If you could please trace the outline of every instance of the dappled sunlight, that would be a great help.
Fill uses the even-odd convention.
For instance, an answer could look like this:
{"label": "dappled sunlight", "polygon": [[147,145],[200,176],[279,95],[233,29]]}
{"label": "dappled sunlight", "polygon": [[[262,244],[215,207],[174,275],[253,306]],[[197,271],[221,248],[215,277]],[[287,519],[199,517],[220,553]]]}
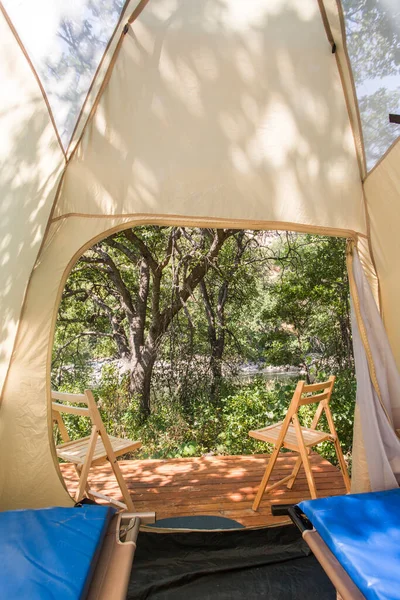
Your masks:
{"label": "dappled sunlight", "polygon": [[108,41],[112,34],[124,5],[124,0],[103,0],[100,5],[96,0],[82,0],[71,2],[60,0],[18,0],[4,0],[4,5],[26,48],[46,91],[63,144],[67,146],[93,77]]}
{"label": "dappled sunlight", "polygon": [[348,141],[352,136],[336,62],[327,41],[317,3],[287,1],[242,3],[151,0],[125,37],[110,80],[83,142],[70,166],[71,173],[87,184],[83,199],[71,178],[57,209],[57,216],[75,212],[91,214],[169,214],[255,220],[297,222],[364,231],[362,196],[354,148]]}
{"label": "dappled sunlight", "polygon": [[[94,113],[64,173],[65,160],[39,86],[21,49],[1,13],[0,36],[4,49],[0,63],[4,85],[0,90],[0,174],[1,220],[0,297],[2,320],[0,327],[0,382],[5,376],[13,353],[2,410],[1,449],[14,457],[11,465],[0,468],[6,504],[65,500],[49,441],[47,399],[55,309],[68,270],[85,248],[120,227],[131,227],[136,223],[180,224],[261,229],[264,223],[297,231],[323,232],[344,237],[353,232],[366,233],[362,188],[340,76],[315,0],[256,0],[246,4],[241,0],[150,0],[139,19],[126,28]],[[249,509],[265,465],[265,457],[217,457],[174,461],[127,461],[121,465],[137,504],[147,508],[157,499],[160,512],[242,514],[254,524],[270,519],[270,502],[267,498],[259,515]],[[79,41],[88,51],[89,70],[77,77],[76,67],[68,70],[62,48],[50,58],[62,61],[55,66],[46,62],[47,76],[60,84],[53,97],[66,130],[60,132],[65,144],[94,69],[109,37],[92,30],[96,38],[96,58],[83,37]],[[313,457],[318,488],[327,494],[343,491],[336,470],[318,457]],[[97,13],[92,0],[85,0],[81,6],[65,6],[65,14],[59,11],[55,24],[69,28],[77,12],[82,23],[88,10]],[[309,496],[303,473],[291,491],[278,487],[272,497],[281,501]],[[119,494],[106,466],[95,470],[94,483],[100,491]],[[123,2],[112,0],[107,15],[117,19]],[[62,466],[69,486],[76,487],[76,477],[67,464]],[[294,465],[287,455],[278,464],[284,473]],[[47,40],[36,41],[43,59]],[[103,78],[99,76],[93,88],[94,97]],[[104,70],[115,48],[111,44]],[[34,25],[28,22],[28,33],[33,37]],[[17,345],[14,339],[22,313]],[[72,98],[73,110],[66,109]]]}
{"label": "dappled sunlight", "polygon": [[[271,525],[284,521],[285,517],[272,517],[270,507],[273,502],[294,503],[310,497],[305,475],[302,468],[291,491],[282,485],[263,497],[259,512],[252,511],[251,507],[269,455],[247,455],[245,456],[207,456],[201,457],[154,460],[150,459],[121,461],[120,466],[131,493],[136,510],[155,511],[158,519],[174,516],[205,514],[232,517],[247,526]],[[341,472],[315,452],[311,454],[311,463],[320,497],[345,493]],[[121,500],[120,492],[109,466],[105,465],[92,468],[89,478],[90,485],[96,491]],[[292,453],[284,453],[278,457],[276,470],[271,478],[272,484],[293,469],[297,456]],[[74,493],[77,486],[77,477],[72,465],[62,463],[60,467],[70,494]]]}
{"label": "dappled sunlight", "polygon": [[63,162],[63,157],[38,86],[7,25],[1,24],[0,36],[9,49],[2,57],[2,84],[0,88],[0,123],[2,134],[0,138],[0,253],[0,304],[1,308],[0,337],[0,392],[3,384],[14,342],[25,290],[42,241]]}

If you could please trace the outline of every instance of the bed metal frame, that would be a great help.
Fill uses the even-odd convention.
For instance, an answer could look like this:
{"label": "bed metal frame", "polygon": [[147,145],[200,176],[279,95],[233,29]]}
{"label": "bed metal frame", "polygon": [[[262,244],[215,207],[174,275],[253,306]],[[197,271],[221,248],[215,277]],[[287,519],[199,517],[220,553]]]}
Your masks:
{"label": "bed metal frame", "polygon": [[145,513],[131,513],[125,512],[117,514],[113,517],[107,531],[87,597],[87,600],[125,600],[135,552],[138,533],[141,524],[155,523],[155,513],[151,512]]}
{"label": "bed metal frame", "polygon": [[360,591],[325,543],[311,523],[298,506],[291,504],[278,504],[271,506],[271,511],[274,516],[288,515],[300,531],[304,540],[308,545],[335,587],[338,593],[338,600],[365,600],[365,596]]}

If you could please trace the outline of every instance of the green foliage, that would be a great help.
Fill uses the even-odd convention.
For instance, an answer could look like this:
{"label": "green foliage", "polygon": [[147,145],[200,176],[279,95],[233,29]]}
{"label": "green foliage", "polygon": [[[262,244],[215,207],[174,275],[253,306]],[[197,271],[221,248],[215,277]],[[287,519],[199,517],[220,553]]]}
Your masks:
{"label": "green foliage", "polygon": [[[84,255],[71,273],[61,304],[55,340],[52,382],[59,390],[80,392],[87,387],[93,389],[106,428],[110,434],[143,441],[143,447],[132,458],[167,458],[196,456],[208,453],[225,454],[265,453],[269,448],[248,436],[248,431],[282,420],[286,414],[297,381],[272,382],[256,376],[249,383],[236,376],[240,362],[251,360],[259,364],[300,366],[304,371],[297,378],[325,379],[334,372],[337,376],[331,407],[345,454],[350,458],[355,391],[344,240],[306,235],[248,232],[242,231],[228,237],[218,256],[209,266],[202,285],[195,289],[182,310],[178,311],[158,345],[158,361],[152,373],[149,417],[143,421],[140,410],[141,399],[130,387],[132,357],[122,354],[118,335],[127,339],[137,332],[131,326],[119,292],[113,287],[117,269],[132,299],[137,298],[143,257],[126,236],[117,234]],[[206,232],[174,231],[170,228],[140,227],[134,231],[156,261],[167,265],[160,285],[161,309],[167,309],[176,293],[174,269],[186,269],[191,261],[199,265],[204,258]],[[73,439],[89,434],[90,426],[86,419],[67,414],[67,427]],[[165,254],[172,233],[180,239],[176,258],[180,262],[165,264]],[[336,461],[331,444],[321,444],[319,451],[331,461]],[[315,406],[300,409],[304,424],[310,424]],[[147,303],[146,336],[151,328],[154,306]],[[222,340],[222,354],[217,366],[210,358]],[[107,269],[108,257],[116,267],[111,274]],[[150,291],[155,281],[149,281]],[[126,251],[120,252],[122,242]]]}
{"label": "green foliage", "polygon": [[[258,379],[251,385],[224,399],[223,404],[222,432],[218,436],[218,444],[215,449],[218,453],[227,454],[252,454],[258,452],[265,453],[267,445],[247,436],[248,431],[272,424],[283,420],[287,412],[295,387],[295,383],[275,383],[267,387],[262,379]],[[351,453],[352,443],[356,383],[353,373],[344,371],[337,376],[331,402],[331,410],[344,453],[349,457]],[[316,405],[301,406],[300,413],[300,418],[305,426],[310,426],[313,417],[316,409]],[[336,465],[337,461],[332,443],[323,442],[318,448],[318,452]],[[320,422],[322,429],[328,430],[326,421],[323,417]],[[327,374],[321,373],[317,379],[322,381],[327,378]]]}
{"label": "green foliage", "polygon": [[353,72],[357,83],[361,83],[366,80],[400,73],[400,10],[395,8],[395,3],[376,0],[342,0],[346,18],[347,32],[347,39]]}
{"label": "green foliage", "polygon": [[298,236],[287,234],[284,240],[280,240],[275,256],[276,276],[265,282],[265,292],[268,299],[260,315],[260,322],[262,329],[260,346],[264,347],[265,358],[268,363],[277,365],[288,364],[302,367],[309,377],[327,366],[334,371],[352,367],[353,361],[352,353],[348,283],[345,262],[345,241],[337,238],[319,238],[310,235]]}
{"label": "green foliage", "polygon": [[[351,461],[351,457],[353,434],[353,430],[356,390],[356,379],[353,371],[349,370],[337,374],[336,380],[330,406],[340,442],[347,461]],[[333,446],[334,445],[324,442],[318,447],[318,451],[333,464],[337,464],[337,461]],[[324,427],[326,427],[326,422],[320,420]],[[326,378],[324,373],[320,379]]]}
{"label": "green foliage", "polygon": [[[121,392],[114,388],[118,380],[113,377],[111,369],[106,375],[106,382],[96,392],[103,420],[109,433],[113,435],[122,435],[132,439],[141,439],[143,446],[139,453],[135,453],[131,458],[171,458],[197,456],[207,453],[231,455],[242,454],[266,453],[272,448],[248,436],[248,431],[283,420],[286,415],[297,381],[284,383],[278,382],[267,383],[260,377],[249,384],[227,385],[226,392],[231,392],[222,398],[218,407],[203,400],[195,392],[196,400],[191,409],[191,418],[187,415],[178,402],[169,403],[167,397],[159,397],[156,408],[145,424],[139,424],[137,418],[137,406],[134,401],[122,400]],[[351,455],[355,391],[356,383],[352,372],[342,372],[337,377],[331,403],[331,409],[344,453],[348,460]],[[65,419],[71,438],[76,439],[90,433],[90,425],[87,419],[73,415],[66,415]],[[332,443],[322,443],[318,448],[318,452],[333,463],[337,462]],[[300,417],[304,425],[309,426],[316,409],[315,404],[300,408]],[[321,373],[318,380],[326,379],[327,374]],[[327,424],[321,418],[321,427],[327,429]],[[113,388],[115,395],[106,396]]]}

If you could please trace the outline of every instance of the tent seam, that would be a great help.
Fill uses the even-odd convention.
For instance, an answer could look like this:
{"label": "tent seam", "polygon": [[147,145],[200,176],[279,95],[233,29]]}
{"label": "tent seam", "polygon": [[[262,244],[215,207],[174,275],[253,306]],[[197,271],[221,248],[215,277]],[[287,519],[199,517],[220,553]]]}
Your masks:
{"label": "tent seam", "polygon": [[[68,164],[75,154],[82,141],[84,135],[89,124],[93,118],[97,110],[99,103],[112,75],[113,70],[117,60],[119,52],[122,46],[123,41],[128,30],[124,28],[121,33],[113,54],[111,58],[105,74],[87,119],[83,126],[81,133],[75,145],[67,159]],[[150,0],[140,0],[140,1],[127,21],[128,26],[132,24],[135,19],[139,16],[149,1]],[[94,77],[93,82],[94,84],[95,79]]]}
{"label": "tent seam", "polygon": [[368,235],[354,230],[313,225],[304,225],[297,223],[282,221],[261,220],[225,219],[221,217],[209,217],[189,216],[173,214],[126,213],[114,214],[93,214],[77,213],[71,212],[51,219],[53,223],[70,218],[107,219],[119,219],[146,220],[146,224],[152,221],[160,222],[172,225],[177,224],[178,221],[183,222],[189,226],[199,226],[199,224],[203,224],[211,226],[226,224],[231,227],[233,223],[238,225],[239,229],[245,228],[262,229],[266,229],[265,225],[270,225],[267,229],[286,230],[312,234],[351,238],[355,240],[362,238],[368,239]]}
{"label": "tent seam", "polygon": [[390,153],[400,142],[400,134],[392,143],[386,151],[373,167],[366,175],[363,181],[363,184],[367,183],[366,182],[375,170],[382,164],[384,160]]}
{"label": "tent seam", "polygon": [[317,0],[319,7],[326,34],[328,40],[331,45],[332,49],[332,52],[334,52],[335,42],[331,29],[328,18],[326,12],[323,0]]}
{"label": "tent seam", "polygon": [[[348,68],[353,98],[353,102],[356,116],[356,121],[361,147],[361,157],[356,146],[356,151],[360,172],[360,177],[362,185],[367,175],[365,145],[358,100],[353,73],[347,46],[347,38],[343,8],[341,0],[335,0],[338,11],[341,31],[344,58]],[[378,308],[380,312],[382,307],[381,296],[381,287],[376,264],[371,238],[370,217],[364,189],[363,185],[363,202],[367,231],[367,237],[368,247],[377,282],[378,294]],[[336,59],[342,86],[343,93],[353,134],[354,142],[356,142],[355,127],[354,120],[350,108],[350,99],[347,87],[344,82],[343,72],[337,52]]]}
{"label": "tent seam", "polygon": [[87,119],[84,125],[77,141],[73,149],[67,159],[67,163],[70,163],[82,141],[83,137],[90,122],[93,118],[97,110],[99,103],[107,85],[111,77],[112,72],[116,62],[123,40],[125,36],[124,32],[122,32],[118,41],[114,52],[109,64],[102,82]]}
{"label": "tent seam", "polygon": [[8,379],[12,361],[12,357],[20,339],[21,325],[25,313],[28,294],[34,272],[44,246],[51,223],[54,212],[61,190],[61,186],[65,176],[66,170],[68,164],[66,154],[61,142],[51,109],[48,100],[47,96],[41,83],[40,79],[18,34],[1,1],[0,2],[0,9],[19,47],[26,59],[38,84],[44,99],[53,128],[64,158],[64,162],[50,212],[40,246],[38,250],[37,255],[26,285],[21,305],[17,327],[11,353],[11,359],[9,360],[0,394],[0,409],[2,402]]}
{"label": "tent seam", "polygon": [[[107,45],[96,70],[94,74],[77,119],[68,144],[66,151],[66,155],[68,156],[74,141],[74,137],[79,125],[85,108],[87,104],[95,82],[106,57],[112,42],[116,35],[118,29],[125,16],[125,13],[131,0],[126,0],[117,23]],[[75,142],[78,143],[79,139]]]}
{"label": "tent seam", "polygon": [[[363,166],[360,160],[359,152],[356,149],[357,159],[360,170],[360,179],[362,187],[362,201],[364,209],[365,220],[367,232],[367,239],[369,252],[371,260],[375,273],[377,281],[379,306],[378,307],[381,312],[381,288],[372,245],[371,236],[370,219],[363,183]],[[338,56],[336,59],[342,86],[343,93],[349,117],[350,124],[352,129],[354,141],[355,143],[355,134],[349,106],[349,100],[346,88],[343,78],[343,73]],[[364,144],[362,134],[362,130],[360,127],[361,142],[363,150],[363,161],[365,161],[364,150]],[[359,117],[358,104],[358,100],[355,104],[357,110],[357,114]],[[355,93],[354,82],[351,74],[351,76],[353,87],[353,93]]]}
{"label": "tent seam", "polygon": [[[337,7],[341,31],[342,47],[344,60],[347,65],[351,85],[351,89],[353,100],[351,103],[349,91],[345,83],[343,70],[338,50],[336,53],[336,62],[348,115],[353,137],[356,155],[359,168],[360,179],[362,184],[366,176],[366,161],[364,140],[358,101],[352,69],[347,47],[347,38],[343,11],[341,1],[334,0]],[[378,307],[380,311],[382,306],[381,297],[381,287],[372,245],[369,213],[364,189],[363,187],[362,201],[363,203],[367,233],[366,237],[371,261],[376,276],[378,293]],[[326,30],[325,18],[329,22],[325,9],[324,0],[317,0],[320,10],[322,19]],[[355,123],[350,105],[354,105],[356,121]],[[359,138],[360,144],[355,141]]]}
{"label": "tent seam", "polygon": [[1,1],[0,2],[0,9],[14,37],[30,68],[36,80],[43,97],[43,99],[47,108],[52,125],[66,164],[67,160],[67,156],[61,140],[51,107],[46,93],[40,78],[21,39],[18,34],[15,27]]}
{"label": "tent seam", "polygon": [[[336,60],[342,86],[343,93],[353,134],[354,141],[359,137],[361,154],[356,146],[356,151],[360,173],[360,178],[362,182],[367,172],[366,165],[366,160],[364,139],[357,95],[352,69],[347,47],[347,37],[345,25],[344,15],[342,7],[341,0],[335,0],[338,11],[341,31],[342,47],[344,59],[348,69],[354,108],[356,118],[354,122],[350,108],[350,99],[347,87],[344,83],[343,71],[338,52],[336,52]],[[355,124],[358,130],[356,135]]]}

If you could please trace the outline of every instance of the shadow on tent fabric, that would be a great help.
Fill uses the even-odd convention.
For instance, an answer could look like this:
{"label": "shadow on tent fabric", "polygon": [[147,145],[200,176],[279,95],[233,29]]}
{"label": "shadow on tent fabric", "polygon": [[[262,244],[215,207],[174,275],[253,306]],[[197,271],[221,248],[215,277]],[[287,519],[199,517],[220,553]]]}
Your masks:
{"label": "shadow on tent fabric", "polygon": [[211,532],[202,531],[179,533],[153,533],[140,531],[128,591],[127,600],[222,600],[253,600],[262,598],[275,600],[336,600],[336,591],[294,526],[289,525],[272,528]]}

